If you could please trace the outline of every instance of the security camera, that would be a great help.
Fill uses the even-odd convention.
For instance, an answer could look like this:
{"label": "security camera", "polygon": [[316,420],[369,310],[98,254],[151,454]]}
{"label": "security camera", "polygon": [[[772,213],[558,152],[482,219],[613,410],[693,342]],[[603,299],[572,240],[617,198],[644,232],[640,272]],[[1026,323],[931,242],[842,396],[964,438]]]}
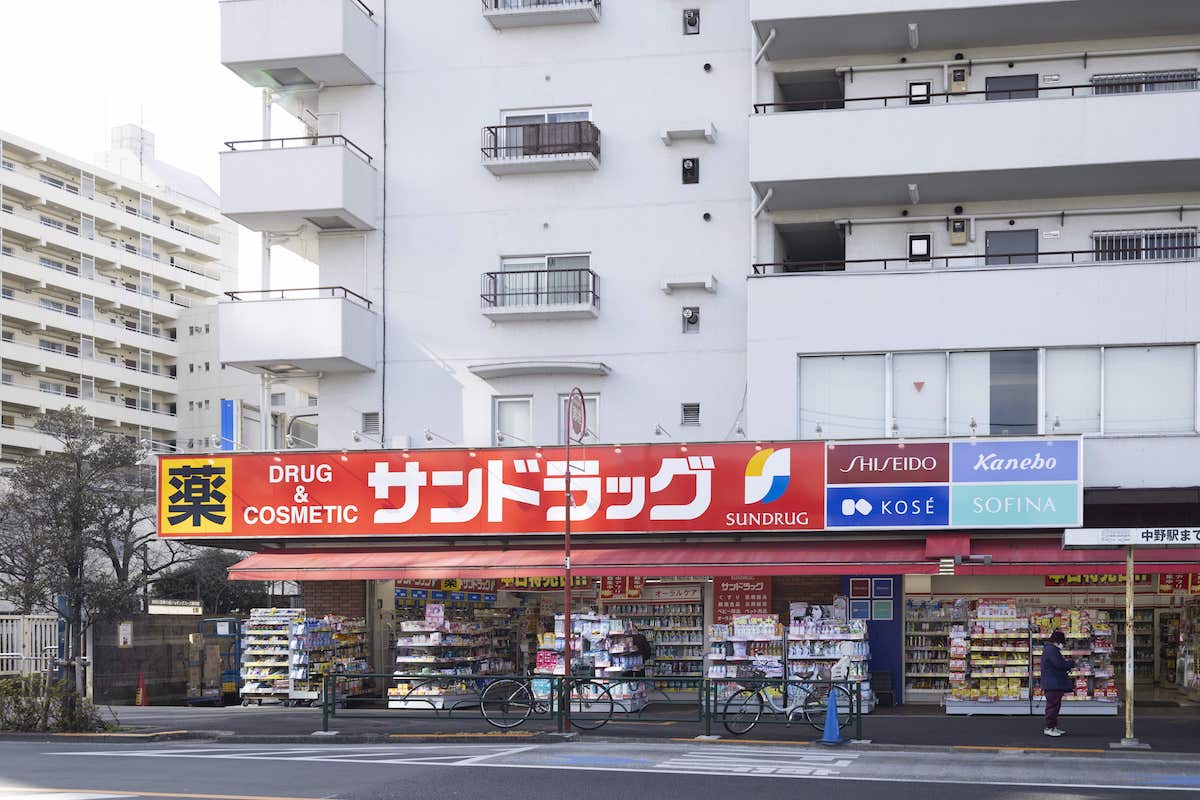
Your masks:
{"label": "security camera", "polygon": [[352,434],[352,440],[357,443],[362,441],[361,434],[357,431],[353,431]]}
{"label": "security camera", "polygon": [[498,443],[503,442],[505,438],[504,434],[501,430],[497,429],[495,432],[495,438]]}
{"label": "security camera", "polygon": [[432,431],[428,428],[425,428],[423,432],[424,437],[427,442],[432,442],[434,438]]}

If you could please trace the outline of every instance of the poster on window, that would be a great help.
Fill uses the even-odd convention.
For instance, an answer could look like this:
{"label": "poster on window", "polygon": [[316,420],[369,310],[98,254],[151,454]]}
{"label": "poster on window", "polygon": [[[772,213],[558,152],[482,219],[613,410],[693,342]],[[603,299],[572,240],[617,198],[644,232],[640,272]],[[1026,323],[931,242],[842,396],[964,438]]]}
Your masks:
{"label": "poster on window", "polygon": [[768,615],[772,613],[771,579],[767,577],[728,576],[714,578],[713,623],[724,624],[731,622],[733,617],[741,615]]}
{"label": "poster on window", "polygon": [[644,579],[639,577],[619,576],[609,576],[600,579],[600,599],[607,600],[641,599],[642,595]]}

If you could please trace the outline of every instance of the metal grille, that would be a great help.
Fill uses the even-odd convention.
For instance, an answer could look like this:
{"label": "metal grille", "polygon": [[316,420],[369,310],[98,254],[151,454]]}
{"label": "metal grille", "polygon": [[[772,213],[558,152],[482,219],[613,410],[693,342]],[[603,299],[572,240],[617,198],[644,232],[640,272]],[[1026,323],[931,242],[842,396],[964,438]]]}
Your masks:
{"label": "metal grille", "polygon": [[1157,229],[1097,232],[1093,234],[1095,259],[1099,262],[1142,260],[1178,260],[1195,259],[1197,255],[1197,230],[1193,228],[1177,228],[1173,229]]}
{"label": "metal grille", "polygon": [[44,671],[49,667],[58,643],[57,617],[53,615],[42,615],[20,616],[2,615],[0,619],[0,676],[28,674]]}
{"label": "metal grille", "polygon": [[380,412],[363,412],[361,420],[361,433],[368,435],[377,436],[381,434],[381,423]]}
{"label": "metal grille", "polygon": [[683,403],[681,406],[681,425],[690,426],[700,426],[700,403]]}
{"label": "metal grille", "polygon": [[1194,90],[1198,88],[1199,71],[1195,69],[1146,72],[1116,73],[1095,75],[1091,78],[1094,94],[1101,95],[1162,91]]}

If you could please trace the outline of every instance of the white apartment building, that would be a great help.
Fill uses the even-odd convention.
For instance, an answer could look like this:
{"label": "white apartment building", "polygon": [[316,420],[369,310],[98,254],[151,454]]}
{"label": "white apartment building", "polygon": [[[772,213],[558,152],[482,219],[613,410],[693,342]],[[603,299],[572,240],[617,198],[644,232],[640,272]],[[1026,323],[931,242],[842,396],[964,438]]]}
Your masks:
{"label": "white apartment building", "polygon": [[[2,280],[0,360],[4,379],[0,394],[0,460],[54,448],[54,441],[34,429],[39,415],[48,409],[83,405],[100,428],[134,437],[161,452],[187,448],[187,441],[210,435],[212,448],[219,444],[220,398],[257,398],[258,382],[250,375],[218,364],[213,304],[223,290],[236,288],[237,227],[218,212],[219,198],[200,179],[155,159],[153,134],[129,124],[113,130],[112,149],[98,158],[101,168],[8,133],[0,132],[0,200],[0,276]],[[194,441],[195,450],[209,450],[211,444]]]}
{"label": "white apartment building", "polygon": [[1089,511],[1111,521],[1178,522],[1195,513],[1200,475],[1200,137],[1200,6],[1190,0],[665,0],[493,0],[413,4],[375,0],[222,0],[222,62],[308,125],[303,139],[270,139],[255,131],[233,131],[222,159],[222,212],[237,222],[319,255],[320,287],[220,304],[222,361],[271,376],[320,378],[322,448],[554,443],[561,439],[563,395],[576,384],[591,398],[590,428],[601,442],[1085,433]]}

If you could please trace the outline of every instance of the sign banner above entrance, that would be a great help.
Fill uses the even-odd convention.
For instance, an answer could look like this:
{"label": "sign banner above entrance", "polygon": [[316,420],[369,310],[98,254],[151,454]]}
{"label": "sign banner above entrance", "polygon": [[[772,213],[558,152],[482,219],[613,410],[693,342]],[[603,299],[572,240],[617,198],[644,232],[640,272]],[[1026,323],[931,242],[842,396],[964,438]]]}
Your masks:
{"label": "sign banner above entrance", "polygon": [[[1082,525],[1081,438],[1058,437],[1051,439],[944,440],[834,443],[814,441],[587,446],[573,450],[571,459],[571,526],[576,533],[658,533],[1069,527]],[[566,515],[566,461],[564,449],[523,447],[332,452],[237,453],[159,457],[158,532],[161,537],[203,539],[352,538],[561,534]]]}
{"label": "sign banner above entrance", "polygon": [[1200,528],[1159,527],[1161,528],[1143,528],[1071,529],[1064,531],[1063,542],[1064,549],[1079,549],[1094,548],[1109,549],[1117,547],[1151,547],[1155,548],[1172,547],[1200,547]]}

